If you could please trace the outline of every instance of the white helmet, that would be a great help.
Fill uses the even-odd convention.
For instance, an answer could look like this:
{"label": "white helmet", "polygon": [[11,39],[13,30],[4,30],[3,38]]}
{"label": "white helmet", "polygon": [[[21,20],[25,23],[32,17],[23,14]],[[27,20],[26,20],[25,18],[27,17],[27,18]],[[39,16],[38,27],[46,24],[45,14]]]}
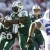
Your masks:
{"label": "white helmet", "polygon": [[32,9],[32,10],[36,9],[40,9],[41,10],[40,6],[38,5],[34,5]]}
{"label": "white helmet", "polygon": [[12,5],[12,7],[16,7],[16,6],[21,9],[23,9],[23,3],[20,1],[14,1]]}
{"label": "white helmet", "polygon": [[47,9],[45,13],[44,14],[44,18],[46,19],[50,19],[50,9]]}
{"label": "white helmet", "polygon": [[[40,14],[40,11],[41,9],[39,5],[34,5],[32,8],[33,15],[34,14]],[[35,10],[37,11],[39,12],[35,12]]]}

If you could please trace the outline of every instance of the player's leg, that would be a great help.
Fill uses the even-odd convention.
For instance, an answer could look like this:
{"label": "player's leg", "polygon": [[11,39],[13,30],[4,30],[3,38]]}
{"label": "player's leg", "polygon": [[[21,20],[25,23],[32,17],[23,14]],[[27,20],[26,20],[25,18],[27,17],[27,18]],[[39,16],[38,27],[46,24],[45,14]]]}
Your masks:
{"label": "player's leg", "polygon": [[50,43],[48,42],[46,43],[45,41],[45,50],[50,50]]}
{"label": "player's leg", "polygon": [[4,48],[5,43],[6,41],[5,40],[1,40],[0,45],[0,50],[3,50]]}
{"label": "player's leg", "polygon": [[36,42],[36,47],[35,45],[36,49],[37,50],[39,50],[40,45]]}
{"label": "player's leg", "polygon": [[41,38],[39,37],[40,38],[39,41],[39,46],[40,50],[44,50],[44,39],[41,34]]}
{"label": "player's leg", "polygon": [[29,50],[34,50],[34,45],[35,44],[31,43],[28,49]]}
{"label": "player's leg", "polygon": [[28,50],[34,50],[34,35],[32,38],[32,44],[31,42],[29,47]]}
{"label": "player's leg", "polygon": [[43,43],[44,39],[41,33],[39,31],[38,35],[37,32],[35,37],[36,45],[36,50],[39,50],[39,48],[42,50],[44,48]]}
{"label": "player's leg", "polygon": [[11,39],[13,40],[8,41],[8,43],[4,48],[4,50],[10,50],[12,46],[14,43],[15,39]]}
{"label": "player's leg", "polygon": [[15,41],[11,49],[12,50],[20,50],[20,46],[19,41],[16,37],[15,40]]}
{"label": "player's leg", "polygon": [[21,44],[21,48],[22,50],[26,50],[25,45],[26,45],[26,41],[24,33],[25,35],[26,33],[25,27],[23,28],[19,28],[19,33],[20,31],[19,35],[20,33],[20,39],[21,43],[19,44]]}
{"label": "player's leg", "polygon": [[48,50],[50,50],[50,42],[48,45]]}
{"label": "player's leg", "polygon": [[26,50],[27,48],[25,47],[26,43],[26,40],[24,35],[23,34],[19,35],[21,36],[21,46],[22,50]]}

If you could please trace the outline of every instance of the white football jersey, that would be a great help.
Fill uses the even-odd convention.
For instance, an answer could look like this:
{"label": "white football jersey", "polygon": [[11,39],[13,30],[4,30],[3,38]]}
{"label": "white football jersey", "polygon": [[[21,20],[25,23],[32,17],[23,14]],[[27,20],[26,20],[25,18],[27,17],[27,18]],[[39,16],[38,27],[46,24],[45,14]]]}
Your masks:
{"label": "white football jersey", "polygon": [[[50,41],[50,19],[44,19],[44,18],[42,18],[35,21],[35,22],[40,22],[42,26],[40,30],[44,31],[45,33],[43,33],[43,36],[46,36],[44,37],[45,39],[47,39],[47,41],[49,40]],[[46,37],[46,38],[45,37]]]}
{"label": "white football jersey", "polygon": [[40,22],[42,26],[45,30],[45,32],[48,34],[46,35],[50,35],[50,20],[49,19],[45,20],[47,19],[41,19]]}
{"label": "white football jersey", "polygon": [[40,22],[44,30],[47,34],[48,35],[50,35],[50,19],[44,19],[42,18],[35,21],[36,22]]}

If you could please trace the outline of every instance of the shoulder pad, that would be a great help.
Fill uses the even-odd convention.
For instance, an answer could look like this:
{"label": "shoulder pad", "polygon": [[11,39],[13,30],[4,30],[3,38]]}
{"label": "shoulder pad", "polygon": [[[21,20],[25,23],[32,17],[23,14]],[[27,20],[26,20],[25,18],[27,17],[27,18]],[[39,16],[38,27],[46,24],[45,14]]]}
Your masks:
{"label": "shoulder pad", "polygon": [[41,17],[40,19],[34,21],[36,22],[40,22],[41,21]]}
{"label": "shoulder pad", "polygon": [[32,15],[31,18],[34,18],[34,15]]}
{"label": "shoulder pad", "polygon": [[28,16],[28,12],[26,11],[23,11],[19,12],[18,16],[21,17],[27,17]]}

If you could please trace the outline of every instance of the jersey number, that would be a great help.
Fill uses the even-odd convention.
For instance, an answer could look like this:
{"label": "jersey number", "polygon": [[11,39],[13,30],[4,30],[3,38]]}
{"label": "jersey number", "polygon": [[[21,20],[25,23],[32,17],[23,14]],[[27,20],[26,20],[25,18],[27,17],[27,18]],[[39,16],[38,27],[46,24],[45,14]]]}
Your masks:
{"label": "jersey number", "polygon": [[46,24],[45,27],[46,27],[46,31],[47,35],[50,35],[50,24]]}
{"label": "jersey number", "polygon": [[7,34],[4,32],[2,32],[1,35],[2,38],[5,39],[12,39],[12,34],[8,33]]}

